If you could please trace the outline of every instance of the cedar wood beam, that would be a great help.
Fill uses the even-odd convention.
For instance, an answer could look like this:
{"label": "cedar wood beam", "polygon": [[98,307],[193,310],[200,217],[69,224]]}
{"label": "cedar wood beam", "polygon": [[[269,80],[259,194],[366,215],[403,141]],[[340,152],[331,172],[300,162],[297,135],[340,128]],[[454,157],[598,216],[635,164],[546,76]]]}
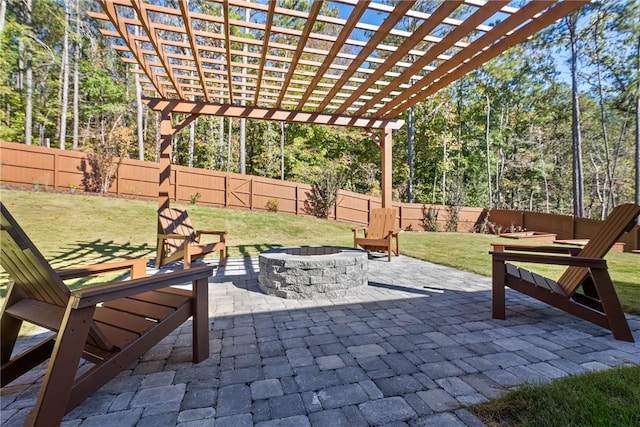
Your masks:
{"label": "cedar wood beam", "polygon": [[187,2],[179,2],[181,11],[185,19],[184,18],[185,29],[189,43],[195,62],[197,73],[203,93],[206,102],[211,102],[210,97],[206,85],[206,81],[204,71],[202,65],[202,59],[200,55],[198,45],[196,41],[193,29],[193,23],[190,14],[189,7]]}
{"label": "cedar wood beam", "polygon": [[225,104],[215,104],[200,102],[153,98],[143,98],[142,102],[155,111],[170,111],[174,113],[221,116],[225,117],[255,119],[321,125],[345,126],[363,128],[384,129],[397,130],[404,124],[404,120],[388,119],[381,120],[376,118],[358,117],[311,112],[249,106],[236,106]]}
{"label": "cedar wood beam", "polygon": [[260,57],[260,64],[256,80],[256,87],[255,91],[253,104],[258,105],[260,93],[266,61],[267,54],[269,47],[270,35],[271,29],[273,25],[274,11],[276,6],[276,1],[270,1],[268,10],[266,23],[264,31],[264,36],[262,49]]}
{"label": "cedar wood beam", "polygon": [[232,73],[231,42],[230,40],[231,38],[229,20],[229,4],[228,0],[223,0],[224,25],[225,45],[227,65],[227,77],[229,92],[229,103],[232,104],[234,103],[233,94],[233,77]]}

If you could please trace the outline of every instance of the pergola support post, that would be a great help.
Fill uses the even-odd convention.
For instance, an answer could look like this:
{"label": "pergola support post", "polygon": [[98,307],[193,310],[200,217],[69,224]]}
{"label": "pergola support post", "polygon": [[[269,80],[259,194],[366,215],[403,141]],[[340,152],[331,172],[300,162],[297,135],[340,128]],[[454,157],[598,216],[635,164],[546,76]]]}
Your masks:
{"label": "pergola support post", "polygon": [[171,167],[172,145],[172,139],[175,134],[189,124],[199,116],[198,114],[192,114],[188,116],[179,123],[174,126],[172,119],[172,108],[166,108],[161,110],[160,133],[159,180],[158,207],[158,212],[166,208],[170,208],[170,183]]}
{"label": "pergola support post", "polygon": [[388,128],[384,128],[384,134],[381,143],[382,158],[381,161],[381,191],[382,193],[381,200],[383,208],[391,207],[392,203],[392,129],[387,127]]}
{"label": "pergola support post", "polygon": [[170,183],[171,163],[172,145],[171,147],[172,138],[175,132],[172,125],[171,112],[169,109],[161,110],[160,133],[159,168],[158,212],[166,208],[170,208]]}

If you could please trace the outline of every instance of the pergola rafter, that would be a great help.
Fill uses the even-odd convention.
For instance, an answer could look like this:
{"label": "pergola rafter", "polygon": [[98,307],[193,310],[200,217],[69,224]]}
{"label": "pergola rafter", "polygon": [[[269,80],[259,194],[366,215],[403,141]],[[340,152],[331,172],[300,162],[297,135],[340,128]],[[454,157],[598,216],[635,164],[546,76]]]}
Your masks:
{"label": "pergola rafter", "polygon": [[[98,0],[106,13],[91,13],[98,19],[110,22],[113,28],[104,28],[103,34],[125,41],[116,48],[128,52],[148,78],[141,82],[146,95],[197,101],[235,104],[239,103],[264,108],[280,108],[367,117],[397,117],[413,104],[415,95],[433,92],[426,89],[444,78],[452,82],[471,70],[469,63],[480,66],[476,57],[487,58],[486,50],[499,53],[514,43],[509,42],[521,27],[545,27],[589,1],[540,0],[527,2],[519,8],[520,0],[455,0],[430,2],[429,10],[418,10],[424,3],[408,0],[389,5],[377,0],[313,1],[308,10],[289,9],[274,1],[214,0],[207,2],[184,0],[168,3],[157,0]],[[250,20],[239,19],[245,10],[249,10]],[[409,32],[407,18],[413,21],[415,30]],[[212,25],[223,31],[210,31]]]}
{"label": "pergola rafter", "polygon": [[[273,1],[269,3],[269,8],[267,12],[267,18],[265,24],[264,35],[262,49],[260,56],[259,70],[256,79],[256,88],[252,104],[257,105],[264,74],[269,44],[271,28],[272,28],[275,9],[277,3]],[[269,87],[269,89],[278,89],[275,87]]]}
{"label": "pergola rafter", "polygon": [[[512,15],[509,19],[497,24],[495,28],[496,34],[488,33],[466,49],[478,49],[482,52],[463,64],[460,60],[451,63],[446,67],[442,67],[434,78],[432,83],[425,82],[419,86],[411,93],[406,92],[395,98],[393,102],[388,104],[380,110],[381,115],[393,117],[399,112],[405,111],[412,106],[424,100],[457,79],[457,74],[464,75],[480,67],[487,62],[513,46],[524,41],[532,35],[577,9],[576,5],[569,1],[564,1],[549,10],[545,15],[537,17],[524,25],[518,26],[528,18],[524,13]],[[540,3],[535,1],[524,6],[521,10],[527,9],[530,14],[540,9]],[[496,43],[491,45],[502,33],[510,37],[501,39]],[[458,64],[457,73],[451,72]]]}
{"label": "pergola rafter", "polygon": [[[431,33],[437,25],[463,2],[462,0],[450,0],[442,4],[429,19],[423,21],[413,34],[419,39],[423,39]],[[397,64],[412,50],[413,44],[408,37],[391,55],[385,63],[378,67],[373,74],[367,78],[376,81],[381,78],[386,72]],[[360,96],[368,89],[366,83],[353,92],[349,98],[342,105],[337,112],[341,113],[345,111],[348,105],[357,101]],[[362,107],[359,111],[363,111]]]}
{"label": "pergola rafter", "polygon": [[[307,10],[296,10],[274,0],[175,0],[96,0],[104,12],[88,12],[92,17],[105,22],[101,33],[116,40],[114,46],[126,62],[140,65],[133,72],[138,75],[148,106],[162,112],[162,162],[168,162],[171,136],[180,129],[170,121],[172,113],[185,113],[189,121],[201,114],[359,127],[374,135],[377,128],[384,132],[376,141],[382,151],[382,205],[391,204],[391,131],[402,125],[398,117],[414,105],[545,27],[578,9],[591,0],[438,0],[428,3],[406,0],[389,4],[380,0],[313,0]],[[161,172],[161,193],[168,190],[168,171]]]}
{"label": "pergola rafter", "polygon": [[[202,64],[202,59],[198,49],[193,29],[193,24],[190,15],[190,11],[187,5],[187,2],[179,2],[181,12],[185,18],[185,29],[189,43],[190,48],[193,53],[195,61],[195,70],[198,75],[204,76],[204,70]],[[206,87],[206,79],[202,78],[200,81],[200,86],[203,92],[204,96],[206,102],[210,102],[210,94]]]}
{"label": "pergola rafter", "polygon": [[300,40],[298,44],[288,72],[283,83],[283,87],[279,95],[276,103],[276,107],[281,107],[284,97],[293,77],[296,68],[306,45],[316,19],[320,11],[322,4],[322,0],[314,0],[312,4],[311,9],[306,19],[307,19],[304,29],[300,37]]}
{"label": "pergola rafter", "polygon": [[357,3],[355,7],[335,41],[318,71],[309,84],[302,98],[297,106],[298,109],[302,109],[305,103],[313,92],[322,77],[330,67],[333,61],[333,59],[337,57],[351,33],[356,26],[363,13],[365,12],[370,2],[367,0],[362,0]]}

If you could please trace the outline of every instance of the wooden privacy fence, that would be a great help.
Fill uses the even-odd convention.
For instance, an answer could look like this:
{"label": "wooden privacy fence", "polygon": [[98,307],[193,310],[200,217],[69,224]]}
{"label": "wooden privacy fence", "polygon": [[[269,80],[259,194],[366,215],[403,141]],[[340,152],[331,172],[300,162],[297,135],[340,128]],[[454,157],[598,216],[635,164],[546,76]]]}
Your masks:
{"label": "wooden privacy fence", "polygon": [[[512,228],[524,229],[532,231],[539,231],[556,234],[558,240],[575,239],[588,239],[599,229],[603,221],[585,218],[581,218],[565,215],[548,214],[544,213],[515,210],[506,210],[494,209],[490,211],[489,221],[502,227],[503,231],[507,232]],[[624,251],[630,251],[640,248],[640,227],[636,226],[630,232],[623,234],[619,241],[625,244]]]}
{"label": "wooden privacy fence", "polygon": [[[298,215],[313,216],[311,185],[260,177],[173,165],[170,178],[171,188],[170,198],[175,202],[188,203],[197,198],[197,205],[268,211],[276,205],[278,212]],[[12,143],[0,142],[0,181],[2,185],[14,187],[32,188],[36,185],[45,190],[66,191],[72,186],[80,192],[84,192],[92,170],[86,153]],[[523,211],[491,210],[489,221],[501,225],[504,231],[514,226],[557,234],[559,239],[589,238],[602,221]],[[158,196],[159,163],[127,159],[123,159],[109,191],[110,195],[156,200]],[[426,218],[431,214],[438,230],[445,231],[453,213],[452,208],[445,206],[394,202],[393,206],[398,210],[398,227],[408,231],[424,231]],[[379,198],[341,190],[338,195],[337,203],[328,218],[339,221],[359,225],[368,225],[370,209],[382,206]],[[485,208],[461,207],[456,209],[458,232],[467,232],[479,229],[487,213]],[[637,227],[631,232],[624,235],[622,241],[626,243],[625,250],[637,249],[640,244],[640,232]]]}

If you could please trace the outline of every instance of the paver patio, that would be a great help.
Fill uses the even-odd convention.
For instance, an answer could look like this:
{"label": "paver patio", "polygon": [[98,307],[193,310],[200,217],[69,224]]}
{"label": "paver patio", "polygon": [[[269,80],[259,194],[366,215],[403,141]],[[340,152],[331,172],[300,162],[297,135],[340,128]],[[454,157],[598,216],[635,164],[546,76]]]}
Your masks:
{"label": "paver patio", "polygon": [[[231,259],[210,278],[211,358],[197,365],[191,364],[190,329],[186,324],[153,348],[144,357],[64,417],[64,426],[262,426],[473,426],[483,424],[461,406],[493,399],[511,388],[526,382],[546,382],[563,376],[630,363],[640,363],[640,344],[615,341],[610,332],[518,293],[507,290],[507,321],[491,320],[490,279],[400,255],[389,264],[384,257],[369,260],[369,285],[359,293],[329,300],[289,300],[263,294],[257,286],[258,257]],[[2,425],[20,425],[34,403],[44,365],[2,389]],[[640,317],[627,316],[636,340],[640,342]]]}

